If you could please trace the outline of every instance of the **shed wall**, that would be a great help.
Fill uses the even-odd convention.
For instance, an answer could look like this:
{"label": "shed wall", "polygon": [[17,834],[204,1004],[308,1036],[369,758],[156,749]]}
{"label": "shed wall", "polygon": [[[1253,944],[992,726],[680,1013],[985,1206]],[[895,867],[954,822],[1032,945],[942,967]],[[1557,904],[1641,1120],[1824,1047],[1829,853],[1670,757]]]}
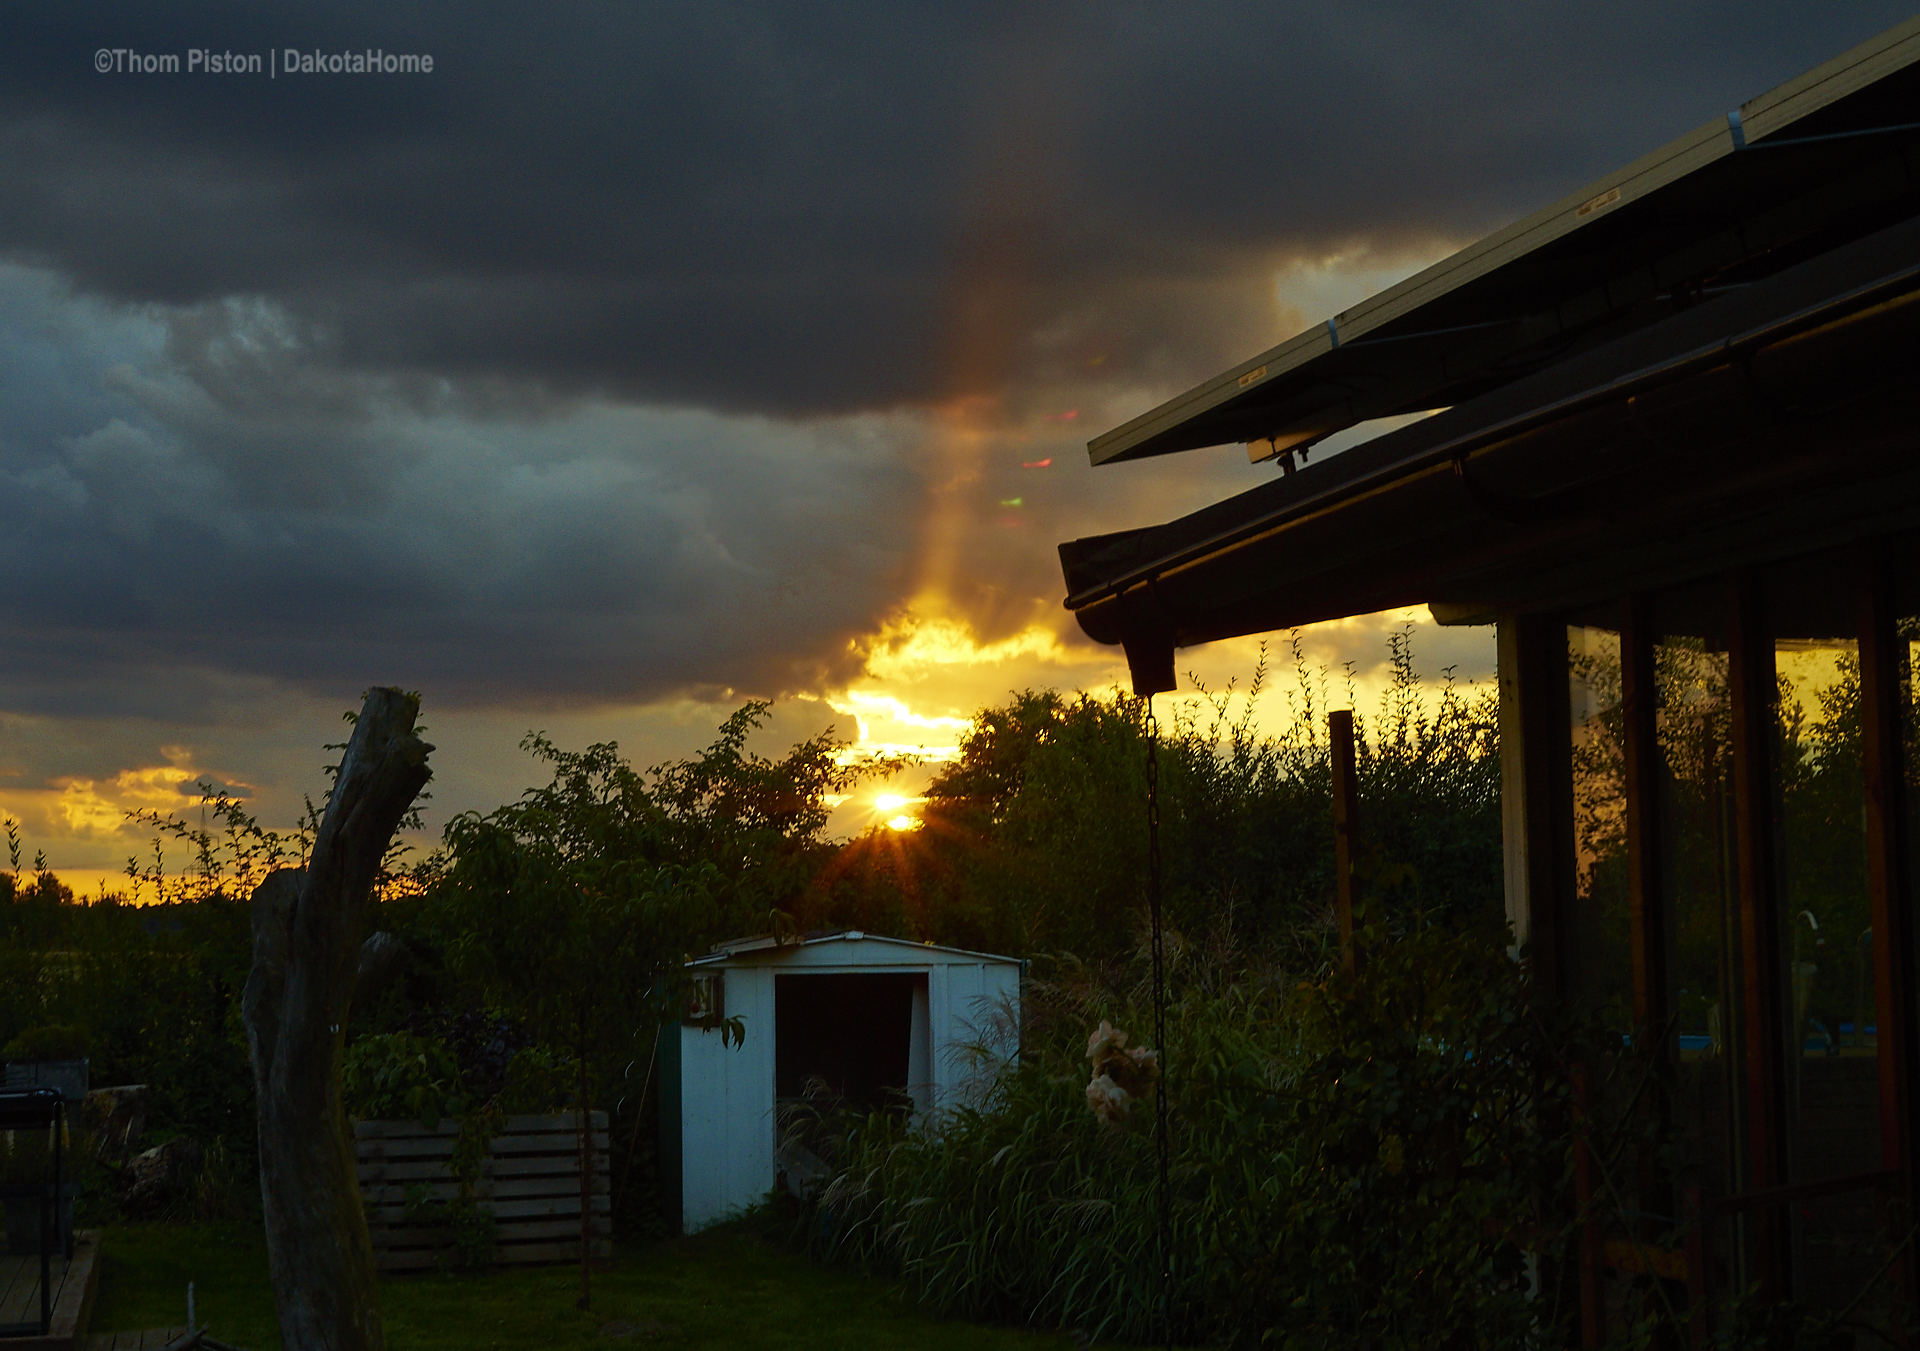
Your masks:
{"label": "shed wall", "polygon": [[984,1081],[983,1068],[971,1049],[982,1042],[1002,1060],[1017,1053],[1017,1016],[1020,968],[1010,963],[947,963],[929,971],[930,1022],[934,1031],[934,1081],[936,1110],[976,1101]]}
{"label": "shed wall", "polygon": [[773,972],[765,969],[728,969],[724,981],[724,1011],[728,1017],[740,1016],[745,1028],[745,1040],[736,1047],[724,1047],[720,1030],[682,1026],[682,1185],[683,1225],[688,1232],[697,1231],[760,1203],[772,1185],[774,1172],[774,1025]]}
{"label": "shed wall", "polygon": [[923,973],[927,980],[924,1008],[915,996],[908,1086],[918,1112],[928,1119],[943,1108],[978,1101],[987,1071],[972,1048],[984,1042],[992,1054],[1003,1059],[1016,1055],[1020,967],[1016,962],[983,960],[939,950],[919,953],[913,944],[855,941],[844,944],[820,944],[763,957],[753,953],[723,967],[723,1013],[743,1020],[747,1037],[741,1047],[724,1048],[720,1031],[681,1026],[681,1198],[684,1229],[693,1233],[760,1203],[775,1184],[776,973]]}

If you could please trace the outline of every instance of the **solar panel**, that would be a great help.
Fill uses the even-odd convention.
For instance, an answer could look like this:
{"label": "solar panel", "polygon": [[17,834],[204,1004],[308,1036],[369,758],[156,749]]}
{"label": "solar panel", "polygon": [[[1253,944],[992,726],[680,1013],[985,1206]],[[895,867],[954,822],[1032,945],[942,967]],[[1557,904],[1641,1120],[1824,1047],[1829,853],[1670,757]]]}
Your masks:
{"label": "solar panel", "polygon": [[1090,461],[1101,464],[1232,442],[1249,442],[1254,459],[1305,446],[1362,421],[1451,406],[1884,227],[1920,209],[1920,21],[1919,16],[1804,74],[1264,353],[1249,359],[1089,443]]}

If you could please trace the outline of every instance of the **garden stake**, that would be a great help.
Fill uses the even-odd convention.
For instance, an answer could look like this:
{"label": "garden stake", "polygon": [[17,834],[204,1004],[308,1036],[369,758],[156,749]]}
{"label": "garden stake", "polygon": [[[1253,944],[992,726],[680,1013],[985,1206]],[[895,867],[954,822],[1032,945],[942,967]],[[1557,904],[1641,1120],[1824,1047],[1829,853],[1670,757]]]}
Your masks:
{"label": "garden stake", "polygon": [[1147,766],[1148,868],[1154,1037],[1160,1059],[1155,1122],[1158,1175],[1158,1240],[1162,1282],[1163,1321],[1168,1351],[1174,1351],[1173,1330],[1170,1213],[1170,1151],[1168,1105],[1168,1050],[1166,1034],[1164,956],[1159,829],[1157,745],[1159,729],[1152,707],[1152,694],[1146,695]]}
{"label": "garden stake", "polygon": [[644,1110],[644,1106],[659,1048],[660,1029],[656,1028],[654,1042],[636,1111],[635,1124],[630,1143],[628,1160],[621,1179],[621,1194],[625,1194],[631,1175]]}

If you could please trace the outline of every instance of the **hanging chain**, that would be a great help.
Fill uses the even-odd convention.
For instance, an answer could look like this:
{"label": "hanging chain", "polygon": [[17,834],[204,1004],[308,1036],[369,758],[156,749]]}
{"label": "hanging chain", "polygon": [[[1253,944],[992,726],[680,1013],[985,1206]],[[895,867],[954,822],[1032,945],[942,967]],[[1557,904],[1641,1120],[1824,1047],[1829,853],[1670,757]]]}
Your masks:
{"label": "hanging chain", "polygon": [[1150,916],[1151,972],[1155,1047],[1159,1055],[1160,1078],[1156,1094],[1157,1224],[1162,1287],[1162,1317],[1168,1351],[1173,1351],[1173,1296],[1170,1177],[1169,1090],[1169,1059],[1166,1024],[1166,1004],[1158,786],[1158,755],[1159,727],[1148,695],[1146,717],[1147,747],[1148,893]]}

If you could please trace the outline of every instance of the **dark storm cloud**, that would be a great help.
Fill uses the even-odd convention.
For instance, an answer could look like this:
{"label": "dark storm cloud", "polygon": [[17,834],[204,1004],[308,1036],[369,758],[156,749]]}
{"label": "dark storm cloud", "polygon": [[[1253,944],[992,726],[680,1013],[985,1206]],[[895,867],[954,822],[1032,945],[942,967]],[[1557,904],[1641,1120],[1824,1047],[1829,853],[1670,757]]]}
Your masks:
{"label": "dark storm cloud", "polygon": [[[1088,434],[1281,336],[1275,269],[1338,252],[1391,260],[1498,224],[1873,33],[1900,15],[1878,0],[1835,11],[1779,4],[1144,5],[753,5],[711,0],[687,6],[0,5],[0,711],[208,726],[286,694],[332,705],[372,682],[397,682],[466,707],[636,703],[688,692],[818,690],[919,584],[937,584],[994,635],[1058,610],[1051,541],[1201,504],[1245,484],[1233,453],[1068,478]],[[287,48],[432,54],[432,75],[228,76],[185,71],[191,48],[265,54]],[[99,48],[180,56],[179,74],[96,73]]]}
{"label": "dark storm cloud", "polygon": [[[533,6],[9,5],[0,53],[0,248],[115,299],[191,305],[232,295],[266,297],[304,328],[308,358],[351,370],[471,380],[775,415],[854,409],[1005,389],[1031,335],[1068,324],[1117,366],[1188,378],[1231,358],[1271,314],[1258,269],[1286,250],[1464,236],[1508,219],[1902,18],[1904,5],[1593,3],[1125,5],[703,4]],[[94,50],[271,52],[284,48],[432,53],[432,76],[97,75]]]}
{"label": "dark storm cloud", "polygon": [[920,432],[909,420],[875,415],[795,424],[585,402],[549,416],[483,419],[425,408],[377,379],[314,372],[296,331],[267,306],[233,304],[131,315],[68,296],[41,271],[0,267],[0,662],[4,707],[35,713],[202,721],[276,686],[340,696],[376,681],[432,690],[437,704],[636,701],[737,686],[763,692],[816,685],[846,662],[847,641],[879,622],[905,583],[922,483],[909,450]]}

